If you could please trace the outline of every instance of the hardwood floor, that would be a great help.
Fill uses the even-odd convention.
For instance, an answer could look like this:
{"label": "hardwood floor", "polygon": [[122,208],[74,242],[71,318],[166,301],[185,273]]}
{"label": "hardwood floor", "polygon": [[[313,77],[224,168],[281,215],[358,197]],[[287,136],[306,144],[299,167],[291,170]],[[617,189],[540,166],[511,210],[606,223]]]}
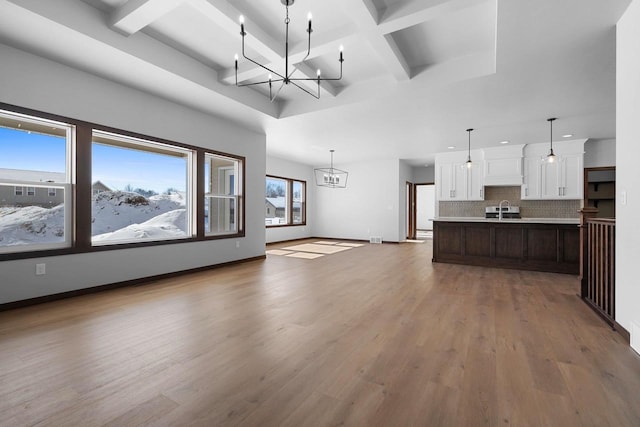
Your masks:
{"label": "hardwood floor", "polygon": [[116,290],[0,313],[0,426],[128,426],[132,425],[173,426],[318,426],[341,425],[366,426],[470,426],[474,425],[559,426],[587,425],[640,426],[640,357],[578,298],[579,282],[576,276],[431,263],[431,242],[365,246],[312,260],[269,255],[268,259]]}

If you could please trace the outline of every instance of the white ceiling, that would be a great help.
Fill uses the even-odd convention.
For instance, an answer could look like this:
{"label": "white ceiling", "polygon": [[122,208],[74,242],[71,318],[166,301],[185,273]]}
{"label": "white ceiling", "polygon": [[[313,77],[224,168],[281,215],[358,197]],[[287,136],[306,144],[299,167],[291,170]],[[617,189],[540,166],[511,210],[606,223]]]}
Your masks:
{"label": "white ceiling", "polygon": [[[235,88],[234,54],[242,52],[238,15],[246,17],[246,54],[280,73],[284,73],[284,7],[279,0],[0,0],[0,42],[228,119],[267,135],[267,152],[272,155],[314,165],[327,163],[329,149],[335,149],[335,164],[378,158],[402,158],[417,166],[433,162],[433,155],[451,146],[466,149],[466,129],[473,126],[472,147],[495,147],[502,139],[517,143],[548,142],[547,117],[559,117],[554,126],[555,141],[568,132],[576,138],[606,139],[615,137],[615,24],[631,0],[297,0],[289,9],[290,19],[289,34],[291,63],[298,69],[294,77],[315,77],[315,70],[320,67],[323,76],[332,77],[339,73],[338,48],[344,44],[344,79],[323,84],[320,101],[290,85],[284,87],[275,102],[270,102],[267,88]],[[246,60],[239,60],[239,82],[264,80],[267,74]],[[306,63],[299,63],[307,51],[307,14],[314,13],[310,55]]]}

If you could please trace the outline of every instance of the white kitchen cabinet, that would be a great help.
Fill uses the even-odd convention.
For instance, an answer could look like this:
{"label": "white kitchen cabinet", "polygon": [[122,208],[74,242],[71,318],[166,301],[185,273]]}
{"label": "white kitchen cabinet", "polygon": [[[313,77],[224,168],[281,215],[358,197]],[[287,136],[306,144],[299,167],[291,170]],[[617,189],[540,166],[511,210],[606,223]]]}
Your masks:
{"label": "white kitchen cabinet", "polygon": [[436,187],[437,186],[438,199],[443,201],[456,200],[464,200],[466,196],[466,189],[464,184],[466,179],[465,173],[462,169],[461,164],[457,163],[443,163],[437,165]]}
{"label": "white kitchen cabinet", "polygon": [[484,200],[484,178],[482,165],[479,163],[474,163],[471,169],[468,169],[465,164],[464,168],[467,170],[467,200]]}
{"label": "white kitchen cabinet", "polygon": [[483,178],[484,186],[520,186],[523,182],[523,152],[525,145],[514,145],[510,146],[493,147],[484,149],[484,176]]}
{"label": "white kitchen cabinet", "polygon": [[583,199],[584,195],[584,178],[583,155],[582,153],[578,154],[569,154],[561,156],[560,163],[560,191],[563,198],[570,199]]}
{"label": "white kitchen cabinet", "polygon": [[552,163],[547,162],[548,144],[536,144],[527,147],[529,152],[525,152],[523,184],[521,196],[522,200],[542,200],[583,199],[583,184],[584,180],[583,173],[583,148],[584,140],[554,145],[554,150],[556,154],[556,161]]}
{"label": "white kitchen cabinet", "polygon": [[542,161],[540,157],[525,157],[523,163],[524,167],[523,174],[523,184],[521,188],[521,200],[530,200],[541,199],[542,171]]}
{"label": "white kitchen cabinet", "polygon": [[481,164],[477,163],[473,163],[472,167],[468,168],[465,162],[453,162],[451,163],[438,163],[436,166],[436,184],[438,200],[443,201],[457,201],[484,200],[483,172]]}

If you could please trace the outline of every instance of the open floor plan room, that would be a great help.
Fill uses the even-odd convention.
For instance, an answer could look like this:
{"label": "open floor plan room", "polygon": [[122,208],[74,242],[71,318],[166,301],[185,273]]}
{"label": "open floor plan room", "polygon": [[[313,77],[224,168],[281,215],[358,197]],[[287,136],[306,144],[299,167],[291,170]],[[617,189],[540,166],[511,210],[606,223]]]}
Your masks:
{"label": "open floor plan room", "polygon": [[[431,244],[398,244],[370,244],[312,260],[278,256],[99,293],[87,295],[0,313],[0,425],[72,426],[187,425],[297,426],[524,425],[589,425],[640,426],[640,359],[617,332],[610,329],[578,296],[579,278],[569,275],[430,263]],[[306,240],[270,245],[268,251],[318,240]]]}

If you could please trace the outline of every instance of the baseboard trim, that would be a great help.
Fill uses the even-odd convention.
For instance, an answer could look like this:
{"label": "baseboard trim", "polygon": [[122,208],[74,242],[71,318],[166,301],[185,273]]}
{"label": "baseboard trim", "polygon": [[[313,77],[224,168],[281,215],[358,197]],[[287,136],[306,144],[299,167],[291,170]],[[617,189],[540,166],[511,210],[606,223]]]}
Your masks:
{"label": "baseboard trim", "polygon": [[619,333],[626,341],[628,345],[631,345],[631,339],[630,332],[628,331],[621,325],[618,322],[614,321],[613,329]]}
{"label": "baseboard trim", "polygon": [[43,296],[0,304],[0,312],[27,307],[31,306],[84,295],[92,294],[119,288],[134,286],[183,275],[199,272],[250,262],[266,259],[266,255],[253,257],[217,264],[179,271],[135,279],[92,287]]}
{"label": "baseboard trim", "polygon": [[619,324],[616,320],[612,319],[601,311],[602,310],[590,301],[590,300],[580,295],[576,295],[590,308],[606,323],[615,331],[619,333],[625,340],[628,345],[632,344],[631,343],[631,339],[630,332],[626,330],[623,326]]}

